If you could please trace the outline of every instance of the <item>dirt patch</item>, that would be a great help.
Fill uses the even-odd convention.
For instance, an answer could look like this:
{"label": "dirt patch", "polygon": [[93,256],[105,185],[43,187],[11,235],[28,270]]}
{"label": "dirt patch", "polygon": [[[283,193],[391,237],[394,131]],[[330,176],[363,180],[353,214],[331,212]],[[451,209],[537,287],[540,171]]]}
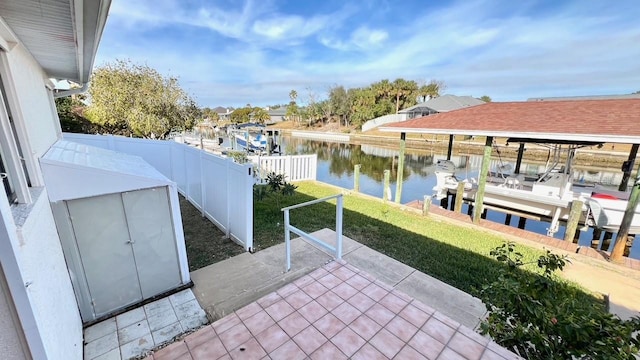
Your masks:
{"label": "dirt patch", "polygon": [[206,266],[240,254],[244,252],[243,248],[231,240],[225,238],[225,234],[221,231],[196,208],[183,197],[180,195],[180,204],[184,234],[189,265],[189,270],[193,271]]}

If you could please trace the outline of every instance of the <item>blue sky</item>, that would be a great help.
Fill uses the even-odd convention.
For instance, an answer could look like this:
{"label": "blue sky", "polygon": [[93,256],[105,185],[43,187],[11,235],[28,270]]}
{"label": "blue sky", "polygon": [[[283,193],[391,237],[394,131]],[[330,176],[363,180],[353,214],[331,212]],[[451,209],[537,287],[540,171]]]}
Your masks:
{"label": "blue sky", "polygon": [[113,0],[96,61],[98,66],[114,59],[127,59],[153,67],[165,75],[177,76],[183,88],[189,92],[201,106],[261,106],[288,102],[289,91],[295,88],[303,105],[310,95],[323,99],[331,86],[360,87],[385,78],[392,80],[399,77],[424,82],[434,79],[444,81],[447,93],[479,97],[487,94],[497,101],[525,100],[529,97],[631,93],[640,90],[640,7],[635,0],[607,1],[588,0],[574,1],[481,1],[383,1],[373,0],[351,1],[299,1]]}

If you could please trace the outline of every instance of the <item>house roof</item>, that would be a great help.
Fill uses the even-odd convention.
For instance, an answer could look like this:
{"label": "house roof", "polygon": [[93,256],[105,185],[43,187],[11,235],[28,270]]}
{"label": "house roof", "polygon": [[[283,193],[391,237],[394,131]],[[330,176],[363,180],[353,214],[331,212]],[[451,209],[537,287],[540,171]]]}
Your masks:
{"label": "house roof", "polygon": [[602,100],[625,99],[640,99],[640,93],[636,93],[634,94],[610,95],[597,95],[583,96],[561,97],[550,97],[530,98],[526,101],[555,101],[578,100]]}
{"label": "house roof", "polygon": [[380,128],[381,131],[394,132],[511,137],[534,139],[628,143],[640,143],[640,99],[622,99],[620,100],[588,100],[513,102],[494,102],[444,113],[437,114],[388,125]]}
{"label": "house roof", "polygon": [[286,115],[287,109],[284,107],[279,107],[281,108],[271,109],[268,112],[270,116],[284,116]]}
{"label": "house roof", "polygon": [[457,96],[448,94],[439,97],[433,98],[427,101],[399,111],[399,113],[408,113],[421,108],[428,108],[440,113],[455,110],[462,108],[484,104],[484,101],[468,96]]}
{"label": "house roof", "polygon": [[85,84],[89,80],[98,46],[106,20],[111,0],[61,0],[51,1],[29,0],[5,0],[0,2],[0,39],[5,39],[0,46],[10,49],[17,43],[21,43],[27,48],[49,77],[60,79],[65,79]]}

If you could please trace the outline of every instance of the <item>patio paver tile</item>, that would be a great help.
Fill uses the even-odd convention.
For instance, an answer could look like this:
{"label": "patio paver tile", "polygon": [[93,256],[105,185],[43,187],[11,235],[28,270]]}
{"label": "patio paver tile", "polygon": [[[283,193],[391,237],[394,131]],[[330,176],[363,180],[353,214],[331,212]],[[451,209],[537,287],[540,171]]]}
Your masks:
{"label": "patio paver tile", "polygon": [[226,349],[229,351],[234,349],[246,341],[251,337],[251,334],[244,324],[240,323],[219,335],[219,337]]}
{"label": "patio paver tile", "polygon": [[231,351],[229,353],[232,359],[260,359],[268,354],[265,351],[256,340],[253,336],[252,338],[247,341]]}
{"label": "patio paver tile", "polygon": [[149,326],[146,320],[142,320],[142,321],[132,324],[124,328],[118,329],[118,343],[121,345],[128,343],[134,340],[142,337],[146,335],[151,335],[151,330],[150,332]]}
{"label": "patio paver tile", "polygon": [[370,309],[365,312],[365,314],[382,326],[385,326],[395,315],[389,310],[385,307],[378,303],[373,305]]}
{"label": "patio paver tile", "polygon": [[352,277],[344,281],[356,289],[360,291],[366,287],[367,286],[371,284],[371,281],[368,280],[362,276],[358,274],[357,274]]}
{"label": "patio paver tile", "polygon": [[91,342],[95,340],[103,337],[111,333],[116,333],[118,328],[116,323],[116,319],[111,318],[98,323],[93,325],[84,330],[84,338],[87,343]]}
{"label": "patio paver tile", "polygon": [[334,288],[338,285],[343,281],[331,273],[319,279],[318,278],[318,282],[329,289]]}
{"label": "patio paver tile", "polygon": [[312,301],[297,311],[307,320],[312,323],[324,316],[328,311],[323,307],[316,301]]}
{"label": "patio paver tile", "polygon": [[359,310],[350,304],[346,302],[340,305],[335,309],[332,312],[335,316],[347,325],[348,325],[356,319],[362,314]]}
{"label": "patio paver tile", "polygon": [[254,302],[252,303],[247,305],[240,309],[235,311],[235,312],[240,319],[244,321],[260,311],[263,310],[261,306],[258,303]]}
{"label": "patio paver tile", "polygon": [[322,305],[323,307],[329,311],[331,311],[345,301],[337,295],[331,291],[328,291],[322,295],[317,298],[316,301]]}
{"label": "patio paver tile", "polygon": [[212,340],[217,337],[216,333],[211,326],[207,326],[185,337],[184,341],[188,348],[192,349],[205,342]]}
{"label": "patio paver tile", "polygon": [[346,327],[346,325],[331,313],[328,313],[313,324],[318,330],[328,338],[332,337]]}
{"label": "patio paver tile", "polygon": [[155,331],[151,333],[155,346],[157,346],[166,342],[183,333],[183,329],[180,323],[176,322],[165,327],[161,329]]}
{"label": "patio paver tile", "polygon": [[408,302],[396,296],[390,293],[378,302],[384,306],[395,314],[399,314],[406,306]]}
{"label": "patio paver tile", "polygon": [[349,280],[348,279],[355,275],[355,273],[345,266],[343,266],[331,273],[343,281]]}
{"label": "patio paver tile", "polygon": [[88,359],[92,359],[108,352],[119,347],[117,332],[111,332],[104,336],[87,343],[84,349],[84,357]]}
{"label": "patio paver tile", "polygon": [[368,342],[371,344],[388,358],[393,358],[402,348],[405,344],[405,342],[401,340],[386,329],[382,329]]}
{"label": "patio paver tile", "polygon": [[292,338],[296,343],[306,354],[310,355],[326,342],[329,340],[313,326],[310,326],[305,329]]}
{"label": "patio paver tile", "polygon": [[368,317],[367,315],[363,314],[350,324],[350,328],[354,330],[355,332],[365,340],[368,341],[377,333],[382,329],[382,326],[377,323],[373,320]]}
{"label": "patio paver tile", "polygon": [[227,351],[219,338],[216,337],[193,348],[190,347],[190,353],[194,360],[216,359],[228,353]]}
{"label": "patio paver tile", "polygon": [[274,351],[268,355],[273,359],[301,360],[306,358],[307,356],[298,346],[293,340],[288,340],[284,344]]}
{"label": "patio paver tile", "polygon": [[148,325],[151,331],[155,331],[160,329],[170,324],[174,323],[178,321],[178,319],[175,313],[172,305],[168,298],[165,298],[160,300],[147,304],[143,306],[147,317]]}
{"label": "patio paver tile", "polygon": [[315,270],[308,275],[315,279],[317,279],[316,280],[325,276],[329,273],[329,272],[322,267]]}
{"label": "patio paver tile", "polygon": [[189,353],[189,350],[186,344],[182,341],[176,342],[156,352],[153,356],[154,360],[173,360],[186,353]]}
{"label": "patio paver tile", "polygon": [[[144,320],[146,316],[144,309],[145,308],[140,307],[133,309],[122,314],[116,316],[115,321],[116,319],[117,327],[121,329],[133,324],[140,322]],[[86,332],[85,335],[86,338]]]}
{"label": "patio paver tile", "polygon": [[347,327],[330,339],[332,343],[346,355],[350,357],[357,351],[365,344],[365,340],[348,327]]}
{"label": "patio paver tile", "polygon": [[290,283],[281,288],[276,291],[277,294],[282,297],[285,297],[289,295],[294,292],[299,290],[298,286],[292,283]]}
{"label": "patio paver tile", "polygon": [[421,310],[427,314],[431,316],[432,315],[435,313],[435,309],[419,301],[414,299],[411,303],[411,304]]}
{"label": "patio paver tile", "polygon": [[418,330],[419,329],[401,317],[397,316],[390,321],[385,328],[393,334],[402,340],[402,341],[407,342],[415,335]]}
{"label": "patio paver tile", "polygon": [[424,356],[409,345],[405,345],[396,356],[393,360],[430,360]]}
{"label": "patio paver tile", "polygon": [[464,326],[460,326],[457,330],[459,332],[484,346],[487,346],[491,340],[489,337],[482,336],[482,335]]}
{"label": "patio paver tile", "polygon": [[148,334],[143,336],[121,346],[120,349],[122,359],[128,359],[136,357],[154,348],[154,343],[151,334]]}
{"label": "patio paver tile", "polygon": [[195,300],[195,297],[193,293],[190,289],[186,289],[174,294],[173,294],[169,296],[169,300],[174,307],[178,305],[180,305],[189,301]]}
{"label": "patio paver tile", "polygon": [[256,338],[263,348],[269,353],[270,353],[289,340],[289,336],[276,324],[275,324],[257,335]]}
{"label": "patio paver tile", "polygon": [[456,321],[455,321],[438,311],[434,312],[433,317],[448,325],[450,327],[454,329],[456,329],[460,327],[460,323]]}
{"label": "patio paver tile", "polygon": [[332,261],[325,265],[324,267],[327,271],[331,272],[338,269],[343,265],[337,261]]}
{"label": "patio paver tile", "polygon": [[212,326],[216,333],[219,335],[224,332],[236,325],[241,323],[241,321],[239,317],[234,313],[232,313],[213,323]]}
{"label": "patio paver tile", "polygon": [[315,299],[317,298],[328,291],[328,289],[317,281],[313,281],[315,282],[310,283],[303,287],[302,288],[303,291],[312,298]]}
{"label": "patio paver tile", "polygon": [[342,299],[347,300],[353,296],[357,293],[358,293],[358,290],[357,290],[348,284],[343,282],[332,289],[332,291],[342,298]]}
{"label": "patio paver tile", "polygon": [[302,288],[314,281],[314,280],[312,277],[304,276],[298,279],[293,282],[297,287]]}
{"label": "patio paver tile", "polygon": [[435,339],[444,344],[448,343],[451,338],[452,338],[456,331],[447,325],[434,317],[433,317],[427,321],[427,322],[422,328],[423,331]]}
{"label": "patio paver tile", "polygon": [[288,304],[285,300],[281,300],[264,309],[275,321],[279,321],[295,311],[295,309]]}
{"label": "patio paver tile", "polygon": [[115,348],[110,351],[106,353],[96,357],[92,359],[86,358],[84,359],[91,360],[122,360],[121,354],[119,348]]}
{"label": "patio paver tile", "polygon": [[399,314],[399,316],[408,321],[415,326],[419,328],[422,327],[431,316],[418,308],[414,304],[410,304],[402,310]]}
{"label": "patio paver tile", "polygon": [[352,359],[357,360],[385,360],[389,358],[383,354],[374,347],[368,343],[367,343],[355,353],[352,357]]}
{"label": "patio paver tile", "polygon": [[275,324],[274,320],[272,319],[266,311],[262,310],[249,318],[244,321],[245,326],[249,329],[254,336],[260,333],[264,330],[270,327]]}
{"label": "patio paver tile", "polygon": [[377,302],[379,301],[386,296],[389,292],[374,283],[372,283],[362,290],[362,294],[363,293],[368,296],[372,299]]}
{"label": "patio paver tile", "polygon": [[420,353],[427,357],[429,359],[436,359],[437,357],[445,346],[445,345],[429,335],[422,331],[418,331],[414,337],[409,341],[409,345]]}
{"label": "patio paver tile", "polygon": [[438,360],[468,360],[463,356],[461,355],[449,348],[445,348],[441,353],[439,357],[438,356]]}
{"label": "patio paver tile", "polygon": [[270,293],[257,300],[257,303],[265,309],[275,303],[281,300],[282,300],[282,298],[278,293],[274,292]]}
{"label": "patio paver tile", "polygon": [[278,322],[281,328],[291,337],[293,337],[311,324],[303,317],[299,313],[295,312],[284,319]]}
{"label": "patio paver tile", "polygon": [[347,302],[356,308],[361,312],[365,312],[366,311],[374,305],[375,303],[372,299],[362,293],[359,292],[350,298]]}
{"label": "patio paver tile", "polygon": [[313,300],[312,298],[307,295],[304,291],[300,290],[298,290],[285,297],[285,299],[295,310],[299,309],[307,304]]}
{"label": "patio paver tile", "polygon": [[329,341],[327,341],[309,357],[313,360],[324,360],[328,359],[335,360],[344,360],[348,359],[346,355],[339,350],[334,344]]}

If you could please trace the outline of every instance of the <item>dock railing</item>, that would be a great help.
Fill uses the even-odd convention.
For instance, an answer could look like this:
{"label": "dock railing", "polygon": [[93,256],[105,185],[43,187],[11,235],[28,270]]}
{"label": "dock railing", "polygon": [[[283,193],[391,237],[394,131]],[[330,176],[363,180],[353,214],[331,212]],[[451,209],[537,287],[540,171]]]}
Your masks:
{"label": "dock railing", "polygon": [[[342,233],[343,223],[343,195],[339,194],[335,195],[306,202],[286,207],[281,209],[284,213],[285,246],[286,256],[286,271],[289,271],[291,267],[291,231],[303,238],[313,242],[333,253],[338,261],[342,258],[342,249],[343,237]],[[290,224],[290,210],[291,210],[327,201],[336,198],[336,244],[333,246],[309,234]]]}
{"label": "dock railing", "polygon": [[309,180],[316,180],[317,164],[317,154],[309,155],[294,155],[272,156],[248,156],[249,160],[255,164],[256,180],[256,184],[266,184],[266,177],[271,172],[285,175],[286,180],[291,182]]}

